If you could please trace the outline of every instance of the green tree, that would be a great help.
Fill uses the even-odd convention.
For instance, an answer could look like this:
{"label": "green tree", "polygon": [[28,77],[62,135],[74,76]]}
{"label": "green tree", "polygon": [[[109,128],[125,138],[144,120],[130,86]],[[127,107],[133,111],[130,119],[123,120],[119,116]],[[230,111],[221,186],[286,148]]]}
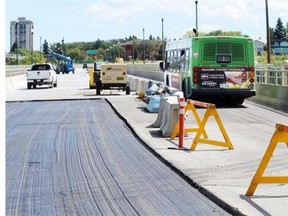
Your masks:
{"label": "green tree", "polygon": [[85,58],[85,57],[86,56],[82,55],[81,50],[80,48],[71,48],[73,49],[68,49],[66,55],[73,59],[82,60],[86,59]]}
{"label": "green tree", "polygon": [[96,55],[98,60],[104,60],[106,56],[106,53],[104,49],[100,47],[97,51],[97,54]]}
{"label": "green tree", "polygon": [[277,40],[281,40],[285,38],[286,38],[286,30],[283,25],[283,23],[281,19],[282,18],[278,18],[276,26],[273,32],[273,39]]}
{"label": "green tree", "polygon": [[[198,36],[243,36],[241,32],[239,31],[225,31],[219,30],[215,30],[213,31],[208,33],[202,32],[198,32]],[[185,35],[184,34],[183,38],[191,38],[195,37],[195,33],[191,30],[192,31],[187,31]]]}

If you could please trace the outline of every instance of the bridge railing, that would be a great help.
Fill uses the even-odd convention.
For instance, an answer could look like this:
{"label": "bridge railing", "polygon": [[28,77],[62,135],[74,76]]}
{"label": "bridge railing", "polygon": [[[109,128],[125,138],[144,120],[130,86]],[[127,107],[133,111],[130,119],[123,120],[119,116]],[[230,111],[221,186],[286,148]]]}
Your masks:
{"label": "bridge railing", "polygon": [[[266,68],[261,68],[256,67],[255,70],[256,78],[255,82],[258,84],[265,84],[283,86],[288,86],[288,68],[283,67],[281,68],[276,67]],[[136,64],[127,64],[128,68],[128,74],[142,77],[159,81],[164,81],[164,75],[163,71],[160,70],[159,65],[154,63],[148,64],[143,64],[140,63]]]}
{"label": "bridge railing", "polygon": [[18,65],[20,66],[6,66],[6,78],[9,77],[18,76],[26,74],[28,69],[32,67],[28,65],[29,66],[25,65],[26,66],[22,65]]}
{"label": "bridge railing", "polygon": [[[288,68],[282,68],[274,67],[272,68],[257,68],[255,69],[256,79],[256,83],[261,84],[265,84],[283,86],[288,86]],[[128,68],[128,74],[142,77],[159,81],[164,81],[164,75],[163,71],[160,70],[159,65],[154,63],[148,64],[141,64],[137,63],[139,64],[127,64]],[[31,66],[9,66],[11,67],[6,67],[6,77],[9,77],[22,75],[26,73],[27,71]]]}
{"label": "bridge railing", "polygon": [[288,86],[288,70],[282,68],[278,68],[274,67],[276,68],[257,68],[255,69],[256,75],[256,83],[261,84],[277,85],[282,86]]}

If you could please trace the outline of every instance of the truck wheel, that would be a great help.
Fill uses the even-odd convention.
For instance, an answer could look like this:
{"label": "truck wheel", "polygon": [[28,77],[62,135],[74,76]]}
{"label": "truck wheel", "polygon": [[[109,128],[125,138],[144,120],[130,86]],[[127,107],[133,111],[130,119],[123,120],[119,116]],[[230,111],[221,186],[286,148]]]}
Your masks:
{"label": "truck wheel", "polygon": [[31,83],[27,83],[27,89],[31,89],[32,84]]}
{"label": "truck wheel", "polygon": [[126,86],[126,95],[130,95],[130,87],[128,86]]}
{"label": "truck wheel", "polygon": [[33,89],[36,89],[36,84],[33,84]]}
{"label": "truck wheel", "polygon": [[54,82],[53,85],[55,87],[57,87],[57,82]]}
{"label": "truck wheel", "polygon": [[96,84],[96,95],[100,95],[101,93],[101,81],[97,81]]}
{"label": "truck wheel", "polygon": [[246,98],[238,98],[234,99],[234,104],[238,105],[242,105],[244,103],[244,99]]}

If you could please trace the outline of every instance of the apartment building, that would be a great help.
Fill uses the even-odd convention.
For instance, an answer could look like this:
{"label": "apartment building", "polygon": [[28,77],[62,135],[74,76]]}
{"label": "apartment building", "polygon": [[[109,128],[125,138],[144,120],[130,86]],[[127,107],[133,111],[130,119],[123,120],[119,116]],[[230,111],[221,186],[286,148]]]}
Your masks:
{"label": "apartment building", "polygon": [[27,19],[24,17],[20,17],[15,21],[11,21],[10,24],[10,49],[17,44],[18,46],[16,47],[22,48],[28,50],[33,50],[33,22],[29,20],[25,20]]}

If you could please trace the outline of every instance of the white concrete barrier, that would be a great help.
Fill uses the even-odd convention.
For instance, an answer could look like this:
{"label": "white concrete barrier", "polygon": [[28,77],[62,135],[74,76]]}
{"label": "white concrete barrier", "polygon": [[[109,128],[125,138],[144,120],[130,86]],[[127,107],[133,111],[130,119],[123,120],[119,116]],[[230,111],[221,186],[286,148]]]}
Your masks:
{"label": "white concrete barrier", "polygon": [[179,113],[179,97],[177,96],[169,96],[167,101],[166,102],[164,107],[163,118],[161,122],[160,130],[161,130],[163,138],[164,137],[171,137],[172,134],[176,124],[177,124]]}
{"label": "white concrete barrier", "polygon": [[26,74],[24,74],[22,75],[6,77],[5,82],[6,90],[11,90],[16,89],[22,86],[25,86],[26,84]]}
{"label": "white concrete barrier", "polygon": [[178,121],[179,115],[179,98],[183,96],[183,92],[181,96],[180,92],[180,95],[178,94],[171,96],[166,96],[161,99],[157,118],[153,125],[153,127],[159,127],[163,137],[171,137],[171,136],[176,125]]}

